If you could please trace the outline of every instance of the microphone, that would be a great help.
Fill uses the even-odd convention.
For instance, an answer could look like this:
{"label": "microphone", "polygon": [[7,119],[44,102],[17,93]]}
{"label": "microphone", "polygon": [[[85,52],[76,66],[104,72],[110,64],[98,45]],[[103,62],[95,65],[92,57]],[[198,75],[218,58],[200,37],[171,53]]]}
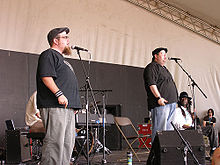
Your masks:
{"label": "microphone", "polygon": [[71,49],[76,49],[78,51],[87,51],[88,53],[88,49],[83,48],[78,46],[71,46]]}
{"label": "microphone", "polygon": [[181,60],[180,58],[168,57],[168,60],[172,60],[176,61]]}

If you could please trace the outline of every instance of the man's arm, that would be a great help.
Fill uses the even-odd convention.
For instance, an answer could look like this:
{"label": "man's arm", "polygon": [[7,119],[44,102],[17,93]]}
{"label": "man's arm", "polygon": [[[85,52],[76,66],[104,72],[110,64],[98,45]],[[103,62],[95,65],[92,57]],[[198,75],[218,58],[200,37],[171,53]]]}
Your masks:
{"label": "man's arm", "polygon": [[216,123],[216,119],[217,118],[213,117],[214,118],[213,123],[213,127],[215,127]]}
{"label": "man's arm", "polygon": [[[55,83],[52,77],[43,77],[41,78],[43,82],[47,87],[47,88],[51,90],[51,92],[55,94],[58,90],[59,92],[59,89]],[[62,105],[65,105],[65,109],[67,107],[68,103],[68,99],[63,95],[62,95],[58,97],[58,103]]]}
{"label": "man's arm", "polygon": [[184,129],[190,128],[192,127],[186,124],[185,124],[182,126]]}
{"label": "man's arm", "polygon": [[160,98],[158,100],[158,104],[162,106],[166,105],[164,104],[167,103],[169,102],[163,98],[162,97],[160,94],[160,93],[156,85],[151,85],[150,88],[151,91],[156,98]]}
{"label": "man's arm", "polygon": [[206,127],[206,122],[207,121],[203,120],[203,126]]}
{"label": "man's arm", "polygon": [[213,123],[213,127],[215,127],[216,123]]}

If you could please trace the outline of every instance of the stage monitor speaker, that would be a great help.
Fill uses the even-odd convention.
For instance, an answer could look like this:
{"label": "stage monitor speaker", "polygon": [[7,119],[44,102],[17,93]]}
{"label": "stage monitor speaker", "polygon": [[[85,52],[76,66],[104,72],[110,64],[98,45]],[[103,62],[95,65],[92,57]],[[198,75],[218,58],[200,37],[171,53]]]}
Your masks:
{"label": "stage monitor speaker", "polygon": [[[177,132],[173,131],[160,131],[159,133],[158,131],[154,141],[147,161],[147,165],[184,165],[183,153],[184,145]],[[200,164],[205,164],[205,147],[202,133],[198,130],[181,130],[180,132],[185,140],[188,141],[192,148],[192,150],[195,156],[198,160]],[[188,152],[187,156],[188,164],[191,165],[195,164],[194,160],[191,154]]]}
{"label": "stage monitor speaker", "polygon": [[30,148],[28,139],[27,138],[25,135],[21,135],[20,130],[18,129],[14,130],[6,130],[6,163],[9,164],[13,164],[18,163],[25,162],[29,160],[31,160]]}
{"label": "stage monitor speaker", "polygon": [[[106,147],[110,149],[111,150],[121,150],[122,148],[122,138],[120,133],[115,124],[106,127],[106,134],[105,138],[106,142]],[[121,116],[121,105],[106,105],[106,114],[111,114],[115,117],[117,117]],[[100,113],[103,113],[103,110],[102,105],[98,105],[99,109],[100,109]],[[100,141],[103,142],[103,138],[101,133],[100,136]]]}

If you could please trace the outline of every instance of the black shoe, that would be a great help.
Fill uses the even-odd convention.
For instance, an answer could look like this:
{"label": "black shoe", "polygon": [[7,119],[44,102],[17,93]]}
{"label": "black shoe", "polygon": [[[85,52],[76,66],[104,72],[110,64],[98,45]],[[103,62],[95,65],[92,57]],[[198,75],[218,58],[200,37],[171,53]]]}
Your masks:
{"label": "black shoe", "polygon": [[212,156],[215,150],[216,149],[211,149],[210,152],[210,158]]}
{"label": "black shoe", "polygon": [[78,152],[74,150],[72,153],[71,162],[74,162],[78,156]]}

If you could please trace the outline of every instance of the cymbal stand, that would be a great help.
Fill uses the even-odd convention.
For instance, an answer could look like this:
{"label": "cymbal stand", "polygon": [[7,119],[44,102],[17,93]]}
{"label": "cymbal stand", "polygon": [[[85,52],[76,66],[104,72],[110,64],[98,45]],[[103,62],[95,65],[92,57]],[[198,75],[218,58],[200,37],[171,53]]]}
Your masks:
{"label": "cymbal stand", "polygon": [[113,90],[93,90],[96,91],[101,92],[102,96],[103,108],[102,117],[99,122],[101,122],[103,127],[103,145],[98,139],[97,128],[95,128],[95,152],[99,152],[101,148],[102,149],[103,147],[103,158],[102,163],[107,163],[106,159],[105,158],[105,151],[107,154],[111,154],[111,152],[105,145],[105,122],[106,116],[105,118],[106,112],[106,107],[105,109],[106,105],[105,96],[105,92],[110,92]]}
{"label": "cymbal stand", "polygon": [[195,100],[195,88],[194,87],[196,86],[206,99],[207,97],[200,87],[198,86],[191,76],[180,64],[177,59],[175,61],[180,67],[183,71],[185,74],[186,72],[186,74],[191,81],[193,83],[189,84],[192,86],[192,93],[193,103],[193,107],[194,117],[195,115],[194,123],[195,129],[197,129],[196,116]]}
{"label": "cymbal stand", "polygon": [[[95,110],[97,111],[99,116],[101,116],[99,110],[98,110],[94,95],[91,85],[89,77],[89,72],[86,72],[86,69],[84,64],[81,58],[80,51],[81,50],[77,49],[77,53],[81,62],[82,67],[83,69],[83,73],[86,79],[86,86],[85,84],[86,91],[85,89],[86,93],[86,98],[85,96],[86,100],[86,145],[87,143],[86,148],[87,160],[87,164],[89,165],[90,164],[89,155],[89,132],[88,134],[89,126],[88,128],[89,124],[88,121],[89,105],[89,91],[91,92],[92,98],[93,99],[97,109]],[[90,66],[90,60],[89,62],[89,68]],[[90,57],[91,59],[91,55],[90,53]]]}
{"label": "cymbal stand", "polygon": [[105,105],[105,94],[106,93],[102,92],[102,96],[103,100],[102,99],[103,103],[103,116],[102,120],[103,126],[103,155],[102,164],[106,164],[107,162],[105,154],[105,147],[106,149],[105,144],[105,116],[106,112]]}

